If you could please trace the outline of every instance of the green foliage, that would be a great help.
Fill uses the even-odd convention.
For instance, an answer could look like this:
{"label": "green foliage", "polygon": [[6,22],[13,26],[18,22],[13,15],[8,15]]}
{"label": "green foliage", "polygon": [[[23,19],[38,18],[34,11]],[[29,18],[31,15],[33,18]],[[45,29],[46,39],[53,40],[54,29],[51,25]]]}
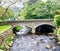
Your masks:
{"label": "green foliage", "polygon": [[57,34],[60,34],[60,27],[57,32]]}
{"label": "green foliage", "polygon": [[22,28],[22,27],[18,25],[16,28],[16,30],[21,30]]}
{"label": "green foliage", "polygon": [[[8,47],[12,45],[13,41],[13,40],[15,36],[13,33],[11,36],[10,34],[10,37],[6,40],[6,44],[1,46],[0,49],[0,51],[8,51],[6,50],[10,48]],[[8,46],[8,45],[9,45],[9,46]]]}
{"label": "green foliage", "polygon": [[5,8],[1,6],[0,9],[0,19],[4,20],[10,18],[8,17],[13,17],[14,15],[14,14],[10,8],[9,7],[7,11]]}
{"label": "green foliage", "polygon": [[56,27],[60,27],[60,15],[55,15],[54,18],[54,24]]}
{"label": "green foliage", "polygon": [[57,9],[58,9],[57,4],[52,3],[50,0],[48,0],[45,2],[40,1],[42,0],[38,0],[34,5],[30,4],[29,5],[29,1],[26,5],[27,5],[21,13],[21,16],[26,19],[40,19],[49,18],[53,18]]}
{"label": "green foliage", "polygon": [[1,45],[3,46],[0,48],[0,50],[4,51],[2,50],[6,51],[7,49],[5,45]]}
{"label": "green foliage", "polygon": [[14,38],[14,34],[10,35],[10,37],[6,40],[6,44],[10,45],[11,44],[12,44]]}
{"label": "green foliage", "polygon": [[8,9],[5,15],[6,18],[13,17],[14,17],[14,14],[11,9]]}
{"label": "green foliage", "polygon": [[0,19],[3,14],[5,10],[4,8],[0,6]]}

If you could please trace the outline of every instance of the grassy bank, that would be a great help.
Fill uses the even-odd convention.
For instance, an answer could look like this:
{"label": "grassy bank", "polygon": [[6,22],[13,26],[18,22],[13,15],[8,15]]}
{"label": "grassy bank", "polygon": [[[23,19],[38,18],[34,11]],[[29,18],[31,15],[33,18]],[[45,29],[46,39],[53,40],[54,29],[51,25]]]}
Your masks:
{"label": "grassy bank", "polygon": [[1,32],[9,28],[11,26],[9,25],[2,25],[4,26],[0,26],[0,32]]}

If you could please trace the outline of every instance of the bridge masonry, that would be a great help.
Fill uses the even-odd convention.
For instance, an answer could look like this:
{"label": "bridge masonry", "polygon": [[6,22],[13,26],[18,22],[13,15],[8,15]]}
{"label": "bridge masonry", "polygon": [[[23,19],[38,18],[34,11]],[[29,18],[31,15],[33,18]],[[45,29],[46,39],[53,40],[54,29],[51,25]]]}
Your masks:
{"label": "bridge masonry", "polygon": [[21,26],[25,25],[31,27],[32,28],[32,32],[36,32],[34,31],[36,27],[42,24],[46,24],[53,25],[53,19],[34,19],[32,20],[27,20],[15,21],[10,21],[4,22],[0,22],[0,25],[12,25],[10,26],[14,27],[18,25],[22,25]]}

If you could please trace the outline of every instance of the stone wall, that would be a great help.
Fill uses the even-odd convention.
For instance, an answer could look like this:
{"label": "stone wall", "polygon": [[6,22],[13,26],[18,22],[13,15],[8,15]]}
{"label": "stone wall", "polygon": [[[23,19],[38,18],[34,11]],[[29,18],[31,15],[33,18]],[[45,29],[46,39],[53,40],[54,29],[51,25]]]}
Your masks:
{"label": "stone wall", "polygon": [[11,27],[9,28],[4,31],[0,33],[0,47],[3,43],[4,45],[6,40],[12,33],[12,28]]}

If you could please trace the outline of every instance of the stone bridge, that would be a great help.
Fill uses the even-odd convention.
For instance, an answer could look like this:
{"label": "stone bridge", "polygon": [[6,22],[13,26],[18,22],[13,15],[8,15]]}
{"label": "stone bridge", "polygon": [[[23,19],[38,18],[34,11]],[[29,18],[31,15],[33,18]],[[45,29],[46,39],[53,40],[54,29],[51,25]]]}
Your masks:
{"label": "stone bridge", "polygon": [[14,27],[18,25],[22,25],[21,26],[25,25],[31,27],[33,30],[32,31],[34,32],[34,29],[38,26],[42,24],[46,24],[53,25],[53,19],[34,19],[32,20],[27,20],[15,21],[10,21],[4,22],[0,22],[0,25],[6,25],[4,24],[8,25],[12,25],[12,27]]}

